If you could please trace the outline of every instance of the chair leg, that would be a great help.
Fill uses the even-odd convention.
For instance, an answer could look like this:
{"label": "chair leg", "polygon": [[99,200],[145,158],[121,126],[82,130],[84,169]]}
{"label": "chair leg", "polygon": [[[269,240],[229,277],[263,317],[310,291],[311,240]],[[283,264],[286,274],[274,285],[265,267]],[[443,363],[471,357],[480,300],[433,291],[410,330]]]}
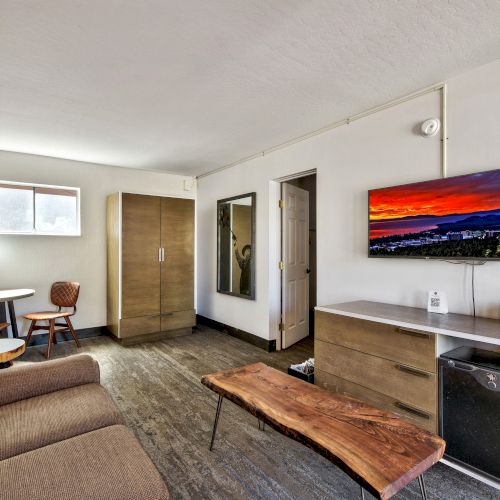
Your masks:
{"label": "chair leg", "polygon": [[74,329],[70,319],[69,317],[65,317],[65,320],[67,324],[71,334],[76,343],[77,347],[80,348],[81,346],[81,345]]}
{"label": "chair leg", "polygon": [[49,359],[50,355],[51,348],[53,341],[55,326],[55,320],[50,320],[49,323],[48,343],[46,358]]}
{"label": "chair leg", "polygon": [[26,347],[28,347],[31,339],[32,334],[36,325],[36,320],[32,320],[30,326],[28,333],[28,334],[25,341]]}

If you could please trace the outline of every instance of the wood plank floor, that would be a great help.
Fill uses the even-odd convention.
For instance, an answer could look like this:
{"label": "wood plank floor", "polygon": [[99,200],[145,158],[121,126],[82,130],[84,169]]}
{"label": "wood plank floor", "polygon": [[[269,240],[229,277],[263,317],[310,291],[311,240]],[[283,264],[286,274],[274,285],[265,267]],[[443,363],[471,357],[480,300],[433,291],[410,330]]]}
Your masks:
{"label": "wood plank floor", "polygon": [[[217,397],[199,382],[202,374],[261,361],[284,371],[290,363],[300,362],[312,356],[313,344],[309,338],[285,351],[270,353],[205,327],[201,327],[193,335],[127,347],[123,347],[106,336],[82,340],[82,349],[77,350],[73,342],[61,342],[52,349],[52,359],[85,351],[99,360],[103,385],[108,389],[122,412],[128,425],[134,432],[166,481],[173,499],[330,499],[343,500],[360,498],[359,487],[336,467],[309,449],[267,428],[265,432],[259,431],[255,418],[229,402],[224,401],[214,452],[208,451]],[[429,499],[477,500],[500,499],[500,492],[438,463],[426,476]],[[44,360],[45,346],[30,347],[18,363]],[[393,498],[407,500],[421,498],[415,481]]]}

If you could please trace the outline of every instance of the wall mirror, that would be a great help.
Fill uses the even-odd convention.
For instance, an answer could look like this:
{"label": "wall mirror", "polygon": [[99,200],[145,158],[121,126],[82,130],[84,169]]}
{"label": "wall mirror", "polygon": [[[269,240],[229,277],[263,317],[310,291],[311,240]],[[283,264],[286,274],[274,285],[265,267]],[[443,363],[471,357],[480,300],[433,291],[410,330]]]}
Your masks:
{"label": "wall mirror", "polygon": [[217,267],[217,292],[248,299],[255,300],[255,225],[256,193],[250,193],[217,201],[217,231],[218,236]]}

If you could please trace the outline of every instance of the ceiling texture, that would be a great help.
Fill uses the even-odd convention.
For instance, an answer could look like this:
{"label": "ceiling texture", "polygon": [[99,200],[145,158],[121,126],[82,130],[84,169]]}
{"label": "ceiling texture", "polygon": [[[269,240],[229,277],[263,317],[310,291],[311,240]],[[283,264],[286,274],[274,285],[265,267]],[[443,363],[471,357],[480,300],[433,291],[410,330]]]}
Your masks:
{"label": "ceiling texture", "polygon": [[0,0],[0,149],[128,167],[195,175],[210,171],[478,66],[500,58],[499,0],[181,0]]}

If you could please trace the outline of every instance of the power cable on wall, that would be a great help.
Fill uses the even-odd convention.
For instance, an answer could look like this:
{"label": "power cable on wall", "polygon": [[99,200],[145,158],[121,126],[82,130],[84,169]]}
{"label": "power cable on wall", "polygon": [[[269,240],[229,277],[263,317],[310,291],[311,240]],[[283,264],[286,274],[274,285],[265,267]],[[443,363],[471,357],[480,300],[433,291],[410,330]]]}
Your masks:
{"label": "power cable on wall", "polygon": [[476,317],[475,295],[475,267],[478,265],[483,265],[487,262],[485,261],[477,261],[479,262],[474,262],[470,264],[472,267],[472,272],[471,283],[472,293],[473,313],[473,317]]}
{"label": "power cable on wall", "polygon": [[486,264],[486,261],[452,261],[446,260],[445,262],[453,264],[464,264],[472,267],[471,276],[471,290],[472,302],[473,316],[475,319],[476,315],[475,290],[475,266],[482,265]]}
{"label": "power cable on wall", "polygon": [[471,274],[472,278],[471,281],[472,295],[473,313],[473,317],[476,317],[475,297],[475,284],[474,280],[475,276],[475,266],[473,263],[472,267],[472,271]]}

